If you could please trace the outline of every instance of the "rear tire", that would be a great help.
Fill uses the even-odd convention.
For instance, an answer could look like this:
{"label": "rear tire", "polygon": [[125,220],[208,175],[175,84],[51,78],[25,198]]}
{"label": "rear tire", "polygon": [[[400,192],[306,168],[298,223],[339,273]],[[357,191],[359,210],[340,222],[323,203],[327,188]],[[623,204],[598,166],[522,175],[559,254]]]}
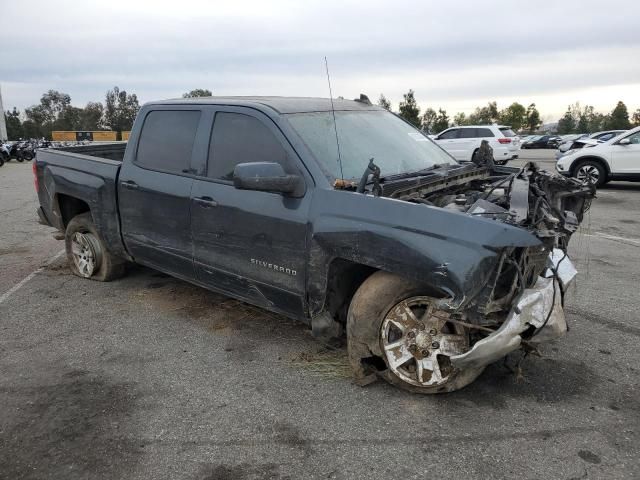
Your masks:
{"label": "rear tire", "polygon": [[76,216],[68,223],[65,234],[65,245],[68,263],[70,268],[74,274],[80,277],[103,282],[110,281],[125,275],[125,261],[113,255],[107,250],[103,241],[96,229],[90,213],[88,212]]}
{"label": "rear tire", "polygon": [[[473,382],[485,368],[458,370],[449,365],[448,357],[469,350],[468,332],[463,328],[446,321],[446,313],[434,307],[436,299],[427,287],[386,272],[376,272],[363,283],[354,295],[348,313],[347,330],[349,361],[357,377],[364,378],[376,373],[395,386],[414,393],[431,394],[455,391]],[[379,371],[383,365],[387,368]],[[395,331],[398,323],[402,324]]]}
{"label": "rear tire", "polygon": [[599,187],[603,185],[607,182],[607,175],[605,170],[599,162],[591,160],[586,160],[579,163],[574,170],[572,176],[583,183],[589,183]]}

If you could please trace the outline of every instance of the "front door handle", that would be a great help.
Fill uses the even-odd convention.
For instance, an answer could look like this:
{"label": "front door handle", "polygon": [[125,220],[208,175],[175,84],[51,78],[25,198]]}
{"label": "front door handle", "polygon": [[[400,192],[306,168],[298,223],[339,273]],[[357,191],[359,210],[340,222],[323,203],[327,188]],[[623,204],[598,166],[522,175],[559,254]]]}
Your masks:
{"label": "front door handle", "polygon": [[218,205],[218,203],[210,197],[206,196],[202,196],[204,197],[196,197],[194,198],[194,202],[204,208],[214,207]]}
{"label": "front door handle", "polygon": [[125,188],[131,190],[135,190],[139,188],[137,184],[135,182],[131,181],[124,181],[120,184]]}

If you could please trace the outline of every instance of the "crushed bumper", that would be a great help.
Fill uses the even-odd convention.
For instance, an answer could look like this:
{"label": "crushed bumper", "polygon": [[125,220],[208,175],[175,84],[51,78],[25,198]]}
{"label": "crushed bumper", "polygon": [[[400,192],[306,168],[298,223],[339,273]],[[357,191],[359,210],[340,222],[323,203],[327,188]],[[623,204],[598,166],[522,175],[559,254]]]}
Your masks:
{"label": "crushed bumper", "polygon": [[561,287],[564,291],[574,278],[577,272],[571,261],[561,250],[555,249],[549,256],[549,268],[545,271],[545,275],[538,278],[534,286],[523,291],[504,322],[498,330],[479,341],[466,353],[450,357],[451,364],[457,368],[462,369],[483,367],[496,361],[520,347],[522,340],[521,334],[528,330],[533,326],[537,331],[528,341],[532,343],[544,343],[561,336],[568,330],[562,305]]}

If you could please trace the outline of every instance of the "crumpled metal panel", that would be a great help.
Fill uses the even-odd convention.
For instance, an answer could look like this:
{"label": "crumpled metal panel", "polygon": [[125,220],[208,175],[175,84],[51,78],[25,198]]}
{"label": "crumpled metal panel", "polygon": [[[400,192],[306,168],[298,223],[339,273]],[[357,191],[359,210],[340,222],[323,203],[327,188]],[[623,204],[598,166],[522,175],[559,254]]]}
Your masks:
{"label": "crumpled metal panel", "polygon": [[[524,290],[511,310],[505,321],[497,331],[479,341],[466,353],[450,357],[451,363],[454,367],[461,369],[483,367],[498,360],[519,347],[522,341],[521,334],[532,326],[541,330],[528,341],[532,343],[544,343],[561,336],[568,330],[562,306],[562,297],[559,282],[554,276],[547,278],[540,276],[533,287]],[[549,256],[550,261],[558,272],[558,276],[563,286],[569,285],[577,273],[572,263],[561,250],[556,249]],[[551,274],[552,270],[546,269]]]}
{"label": "crumpled metal panel", "polygon": [[[561,284],[565,291],[577,274],[577,271],[570,259],[562,250],[556,248],[549,256],[549,260],[556,271]],[[547,269],[545,275],[545,276],[549,277],[553,275],[552,269]]]}

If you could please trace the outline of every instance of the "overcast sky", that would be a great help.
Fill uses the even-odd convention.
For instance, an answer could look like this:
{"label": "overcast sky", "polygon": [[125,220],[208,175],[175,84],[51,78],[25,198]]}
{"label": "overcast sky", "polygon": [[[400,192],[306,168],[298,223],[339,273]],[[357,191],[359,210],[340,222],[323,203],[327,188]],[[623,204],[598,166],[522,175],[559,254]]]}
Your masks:
{"label": "overcast sky", "polygon": [[406,90],[413,88],[421,107],[445,107],[450,115],[496,100],[500,109],[514,101],[537,104],[545,120],[557,119],[573,101],[594,105],[600,111],[609,112],[618,100],[624,100],[631,112],[640,107],[640,0],[623,0],[609,4],[592,0],[547,2],[447,1],[384,2],[326,1],[220,1],[174,0],[170,1],[112,0],[105,1],[1,0],[3,21],[0,30],[0,79],[5,109],[15,106],[21,109],[37,102],[44,90],[55,89],[71,94],[73,105],[82,106],[88,101],[103,100],[105,91],[115,85],[137,94],[141,102],[176,97],[193,88],[208,88],[218,95],[269,95],[328,96],[323,57],[328,56],[334,95],[352,99],[362,91],[375,101],[382,92],[393,102],[394,110]]}

